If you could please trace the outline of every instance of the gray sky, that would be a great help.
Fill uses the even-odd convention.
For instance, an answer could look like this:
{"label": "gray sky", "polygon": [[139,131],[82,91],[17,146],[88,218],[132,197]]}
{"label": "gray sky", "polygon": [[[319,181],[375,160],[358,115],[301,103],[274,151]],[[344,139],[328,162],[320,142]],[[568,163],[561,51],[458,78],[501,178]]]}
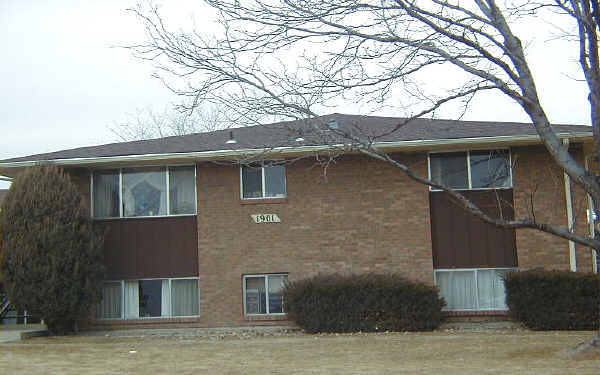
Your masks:
{"label": "gray sky", "polygon": [[[126,50],[110,47],[141,39],[144,35],[137,21],[124,10],[132,1],[111,0],[95,1],[64,1],[1,0],[0,5],[0,43],[3,47],[3,58],[0,64],[0,159],[114,141],[116,136],[107,129],[116,122],[126,120],[128,113],[134,113],[135,109],[149,107],[162,109],[175,98],[157,81],[150,78],[152,68],[133,59]],[[0,182],[0,188],[8,187],[6,183]]]}
{"label": "gray sky", "polygon": [[[160,111],[178,100],[156,80],[151,78],[152,67],[132,58],[127,50],[110,47],[143,40],[143,31],[138,21],[124,10],[136,2],[131,0],[71,1],[1,0],[0,5],[0,43],[4,57],[0,62],[0,159],[116,141],[116,136],[108,130],[109,126],[125,121],[136,109],[149,108]],[[569,77],[576,68],[574,52],[561,42],[550,42],[537,36],[543,34],[524,29],[524,33],[531,36],[530,61],[534,67],[540,93],[551,120],[556,123],[590,124],[584,85]],[[479,120],[528,121],[517,105],[487,95],[478,99],[465,119]],[[164,9],[168,19],[191,19],[189,1],[168,1]],[[338,108],[337,112],[352,113],[352,106]],[[0,188],[7,188],[8,184],[0,181]]]}

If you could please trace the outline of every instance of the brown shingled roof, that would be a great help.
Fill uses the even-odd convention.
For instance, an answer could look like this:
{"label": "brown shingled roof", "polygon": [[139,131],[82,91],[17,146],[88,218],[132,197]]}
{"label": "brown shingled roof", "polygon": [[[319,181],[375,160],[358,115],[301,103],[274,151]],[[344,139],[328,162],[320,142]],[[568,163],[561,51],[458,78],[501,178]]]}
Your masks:
{"label": "brown shingled roof", "polygon": [[[404,118],[332,114],[309,120],[300,120],[202,133],[148,140],[116,143],[79,148],[3,160],[0,162],[12,162],[46,160],[88,158],[135,155],[162,154],[245,149],[268,147],[310,145],[324,145],[323,138],[310,137],[310,132],[315,126],[325,124],[334,119],[339,123],[341,128],[348,129],[360,135],[369,137],[378,135],[404,121]],[[537,134],[532,124],[507,122],[492,122],[425,119],[414,119],[394,133],[375,139],[380,142],[451,139],[533,135]],[[555,130],[560,133],[591,132],[591,127],[580,125],[554,125]],[[226,143],[230,136],[230,131],[238,143],[232,144]],[[301,133],[305,140],[301,145],[294,141]]]}

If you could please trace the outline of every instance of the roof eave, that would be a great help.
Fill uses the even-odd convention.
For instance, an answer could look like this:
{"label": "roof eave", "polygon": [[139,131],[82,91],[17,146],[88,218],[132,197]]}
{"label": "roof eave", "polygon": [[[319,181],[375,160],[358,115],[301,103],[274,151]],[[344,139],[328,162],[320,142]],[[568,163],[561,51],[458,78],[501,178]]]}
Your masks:
{"label": "roof eave", "polygon": [[[336,149],[343,149],[349,146],[341,143],[332,145],[306,146],[288,146],[282,147],[208,151],[194,152],[127,155],[102,157],[74,158],[43,160],[35,160],[12,162],[0,162],[0,173],[5,173],[10,169],[27,167],[42,163],[51,163],[66,166],[89,166],[118,163],[163,161],[176,160],[215,160],[240,157],[246,157],[267,154],[287,155],[315,153]],[[461,146],[468,147],[480,144],[529,144],[541,142],[538,135],[524,135],[520,136],[502,136],[448,139],[417,140],[382,142],[375,143],[381,150],[397,151],[411,151],[420,149]],[[592,132],[579,132],[575,133],[557,133],[558,138],[584,141],[592,138]]]}

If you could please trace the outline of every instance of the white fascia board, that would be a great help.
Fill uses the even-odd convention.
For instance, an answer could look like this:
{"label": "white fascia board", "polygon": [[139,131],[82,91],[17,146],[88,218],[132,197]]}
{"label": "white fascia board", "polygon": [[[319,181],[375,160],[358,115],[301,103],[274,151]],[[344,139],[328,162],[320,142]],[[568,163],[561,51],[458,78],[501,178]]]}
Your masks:
{"label": "white fascia board", "polygon": [[[41,163],[50,163],[67,166],[83,166],[116,163],[165,161],[174,160],[207,160],[242,157],[264,154],[275,154],[280,155],[322,152],[334,149],[342,149],[352,147],[352,144],[337,144],[333,145],[303,146],[292,146],[268,148],[250,149],[224,150],[193,152],[132,155],[101,157],[77,158],[8,162],[0,163],[0,168],[17,168],[31,166]],[[378,142],[373,145],[383,150],[402,150],[421,149],[433,146],[453,146],[457,145],[472,146],[478,144],[540,142],[539,135],[524,135],[522,136],[503,136],[449,139],[418,140],[385,142]],[[593,137],[591,131],[589,132],[567,133],[557,133],[558,138],[575,140]]]}

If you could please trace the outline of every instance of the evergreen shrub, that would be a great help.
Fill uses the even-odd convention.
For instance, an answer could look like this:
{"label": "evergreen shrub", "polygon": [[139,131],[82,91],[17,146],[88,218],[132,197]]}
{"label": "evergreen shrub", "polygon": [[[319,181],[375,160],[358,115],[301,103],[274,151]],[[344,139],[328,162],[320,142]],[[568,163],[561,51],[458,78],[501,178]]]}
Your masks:
{"label": "evergreen shrub", "polygon": [[423,331],[436,329],[442,323],[442,308],[446,303],[439,297],[437,287],[411,281],[398,274],[378,274],[344,275],[335,274],[333,275],[320,275],[305,279],[287,282],[283,291],[285,307],[289,317],[308,333],[327,332],[350,332],[399,331]]}
{"label": "evergreen shrub", "polygon": [[[3,252],[2,253],[3,245],[3,239],[4,237],[3,232],[4,234],[3,225],[3,218],[1,214],[1,202],[0,205],[0,264],[2,264],[2,260]],[[2,270],[0,266],[0,295],[4,294],[4,289],[2,281],[3,277],[2,276]]]}
{"label": "evergreen shrub", "polygon": [[51,333],[61,334],[76,330],[78,321],[88,317],[90,311],[100,300],[104,269],[102,261],[102,235],[94,230],[88,210],[83,204],[77,188],[66,173],[55,165],[41,165],[27,169],[14,180],[5,198],[0,215],[0,220],[3,224],[3,246],[0,261],[0,273],[5,290],[14,306],[21,310],[43,318]]}
{"label": "evergreen shrub", "polygon": [[534,330],[599,330],[600,275],[594,274],[565,271],[553,271],[537,269],[528,271],[514,272],[505,275],[506,299],[511,315],[527,327]]}

